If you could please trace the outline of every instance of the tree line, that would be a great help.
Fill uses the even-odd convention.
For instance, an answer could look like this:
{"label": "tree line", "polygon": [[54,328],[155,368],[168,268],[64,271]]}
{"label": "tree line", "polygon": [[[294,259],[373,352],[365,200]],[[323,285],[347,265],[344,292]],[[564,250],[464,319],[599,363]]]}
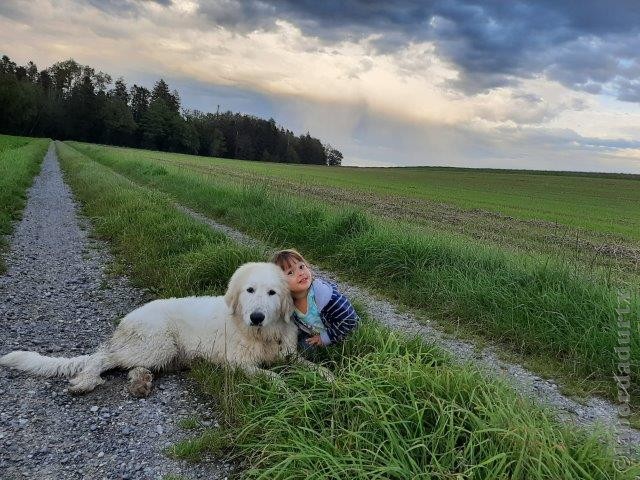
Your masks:
{"label": "tree line", "polygon": [[163,79],[158,80],[152,90],[135,84],[129,88],[121,77],[113,81],[110,75],[70,59],[41,70],[31,61],[21,67],[4,54],[0,60],[0,133],[76,140],[88,142],[238,159],[325,165],[341,165],[343,156],[341,152],[307,133],[297,136],[289,130],[277,125],[274,119],[265,120],[254,116],[229,111],[212,113],[182,109],[179,93],[171,89]]}

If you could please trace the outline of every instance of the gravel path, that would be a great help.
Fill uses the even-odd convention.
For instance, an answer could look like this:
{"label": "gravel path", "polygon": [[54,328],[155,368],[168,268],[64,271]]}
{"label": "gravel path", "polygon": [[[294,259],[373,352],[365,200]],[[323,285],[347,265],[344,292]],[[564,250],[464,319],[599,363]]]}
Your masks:
{"label": "gravel path", "polygon": [[[520,365],[510,363],[501,359],[494,347],[490,346],[481,349],[470,343],[451,337],[409,312],[399,312],[396,306],[364,289],[340,280],[334,273],[312,266],[313,270],[323,277],[335,282],[346,295],[364,305],[369,316],[394,329],[423,338],[426,342],[433,343],[451,353],[454,359],[465,362],[470,362],[493,374],[504,378],[522,394],[552,408],[562,420],[572,422],[589,429],[598,424],[613,430],[621,454],[640,457],[640,431],[628,427],[620,422],[616,405],[602,398],[591,397],[584,403],[579,403],[561,393],[557,385],[552,381],[541,378]],[[221,231],[238,243],[254,246],[266,252],[273,252],[269,246],[230,227],[213,220],[180,204],[176,204],[176,208],[217,230]]]}
{"label": "gravel path", "polygon": [[[0,479],[155,479],[171,474],[189,478],[225,478],[229,467],[208,459],[196,465],[172,459],[163,454],[166,447],[191,434],[176,424],[184,417],[198,417],[204,426],[215,425],[215,413],[195,395],[192,382],[180,374],[169,374],[157,377],[152,395],[146,399],[133,399],[126,391],[125,372],[116,372],[105,375],[107,383],[85,396],[75,397],[65,392],[66,380],[34,378],[9,369],[0,368]],[[78,217],[72,194],[62,178],[53,144],[30,191],[23,217],[10,239],[11,247],[6,259],[8,270],[0,279],[0,355],[15,349],[29,349],[58,356],[73,356],[90,352],[114,330],[114,320],[150,299],[144,292],[131,287],[126,279],[108,276],[104,271],[111,258],[104,243],[88,238],[89,221]]]}

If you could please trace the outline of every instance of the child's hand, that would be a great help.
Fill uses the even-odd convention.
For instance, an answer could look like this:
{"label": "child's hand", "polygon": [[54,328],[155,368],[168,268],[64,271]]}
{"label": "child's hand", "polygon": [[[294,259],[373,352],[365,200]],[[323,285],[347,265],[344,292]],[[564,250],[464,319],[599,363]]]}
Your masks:
{"label": "child's hand", "polygon": [[320,335],[316,335],[307,339],[307,344],[314,346],[323,346],[323,343],[321,338]]}

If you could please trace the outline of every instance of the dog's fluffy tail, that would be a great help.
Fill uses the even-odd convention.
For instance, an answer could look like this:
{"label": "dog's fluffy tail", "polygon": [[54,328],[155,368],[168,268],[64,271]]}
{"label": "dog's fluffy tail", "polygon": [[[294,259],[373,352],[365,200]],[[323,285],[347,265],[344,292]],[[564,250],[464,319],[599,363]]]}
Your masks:
{"label": "dog's fluffy tail", "polygon": [[28,372],[45,377],[52,377],[56,376],[71,377],[82,370],[91,356],[89,355],[84,355],[71,358],[44,356],[32,351],[14,351],[0,357],[0,365]]}

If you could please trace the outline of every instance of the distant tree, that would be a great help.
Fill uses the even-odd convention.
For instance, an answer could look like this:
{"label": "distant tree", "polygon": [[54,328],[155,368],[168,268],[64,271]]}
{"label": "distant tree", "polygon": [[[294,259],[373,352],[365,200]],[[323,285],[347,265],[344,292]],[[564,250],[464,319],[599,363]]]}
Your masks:
{"label": "distant tree", "polygon": [[15,75],[17,80],[19,81],[23,81],[27,79],[27,70],[26,68],[22,66],[18,66],[15,71]]}
{"label": "distant tree", "polygon": [[38,69],[36,65],[31,61],[29,61],[26,68],[27,77],[30,82],[35,83],[37,82],[38,73]]}
{"label": "distant tree", "polygon": [[55,89],[53,80],[48,70],[42,70],[38,75],[37,83],[40,90],[41,106],[37,123],[33,127],[29,134],[41,134],[39,135],[55,138],[60,138],[65,129],[64,124],[64,108],[63,100]]}
{"label": "distant tree", "polygon": [[94,72],[91,76],[92,83],[97,91],[105,93],[109,85],[111,84],[112,80],[111,75],[101,72],[96,73]]}
{"label": "distant tree", "polygon": [[113,95],[105,103],[103,113],[104,124],[105,128],[103,133],[102,142],[104,143],[120,145],[131,145],[133,142],[134,134],[136,130],[136,125],[131,111],[126,102],[119,96]]}
{"label": "distant tree", "polygon": [[10,60],[10,59],[7,55],[3,55],[1,59],[0,60],[0,74],[5,74],[14,75],[15,73],[16,67],[16,63]]}
{"label": "distant tree", "polygon": [[27,135],[37,118],[38,112],[39,93],[38,88],[24,79],[19,81],[16,75],[16,68],[7,68],[5,64],[5,71],[10,73],[0,73],[0,131],[12,134]]}
{"label": "distant tree", "polygon": [[171,136],[173,113],[174,113],[162,99],[157,98],[152,100],[147,110],[142,117],[140,123],[140,128],[142,132],[142,144],[145,148],[164,150],[169,150],[171,145],[169,138]]}
{"label": "distant tree", "polygon": [[326,153],[324,148],[319,140],[314,138],[308,133],[300,136],[297,143],[296,150],[300,159],[301,163],[310,164],[326,165]]}
{"label": "distant tree", "polygon": [[174,94],[170,93],[168,84],[161,78],[155,85],[151,94],[151,101],[163,100],[172,111],[178,114],[180,109],[180,100],[178,94],[174,89]]}
{"label": "distant tree", "polygon": [[[69,60],[58,62],[49,68],[49,73],[53,80],[54,88],[60,93],[64,95],[70,92],[71,88],[83,77],[83,67],[72,59]],[[91,72],[87,72],[84,76],[90,76]]]}
{"label": "distant tree", "polygon": [[285,157],[284,159],[285,163],[291,163],[296,164],[301,163],[300,158],[296,150],[293,145],[289,145],[285,153]]}
{"label": "distant tree", "polygon": [[42,70],[38,75],[37,81],[40,86],[44,91],[48,93],[49,91],[53,86],[53,81],[51,77],[51,76],[47,70]]}
{"label": "distant tree", "polygon": [[114,88],[110,92],[110,96],[121,101],[126,105],[129,103],[130,97],[126,84],[123,78],[121,77],[116,80],[114,84]]}
{"label": "distant tree", "polygon": [[101,122],[99,104],[96,94],[94,83],[89,75],[85,75],[82,80],[74,84],[70,92],[68,101],[66,105],[68,125],[67,126],[66,137],[73,138],[83,141],[98,141],[100,132]]}
{"label": "distant tree", "polygon": [[253,140],[250,134],[242,132],[238,135],[236,147],[237,151],[235,158],[250,160],[256,160],[256,152],[253,144]]}
{"label": "distant tree", "polygon": [[132,114],[135,122],[139,124],[147,110],[148,110],[151,96],[150,92],[147,88],[140,86],[134,84],[130,92],[130,98]]}
{"label": "distant tree", "polygon": [[326,164],[330,166],[342,166],[343,155],[341,152],[333,148],[330,144],[325,145],[325,150],[327,162]]}
{"label": "distant tree", "polygon": [[225,140],[224,136],[221,131],[215,128],[213,132],[213,138],[211,146],[211,155],[217,157],[222,156],[226,149]]}
{"label": "distant tree", "polygon": [[179,150],[188,153],[192,154],[196,154],[199,152],[200,144],[200,139],[198,133],[193,124],[185,122],[181,117],[179,123],[181,131],[181,144]]}

